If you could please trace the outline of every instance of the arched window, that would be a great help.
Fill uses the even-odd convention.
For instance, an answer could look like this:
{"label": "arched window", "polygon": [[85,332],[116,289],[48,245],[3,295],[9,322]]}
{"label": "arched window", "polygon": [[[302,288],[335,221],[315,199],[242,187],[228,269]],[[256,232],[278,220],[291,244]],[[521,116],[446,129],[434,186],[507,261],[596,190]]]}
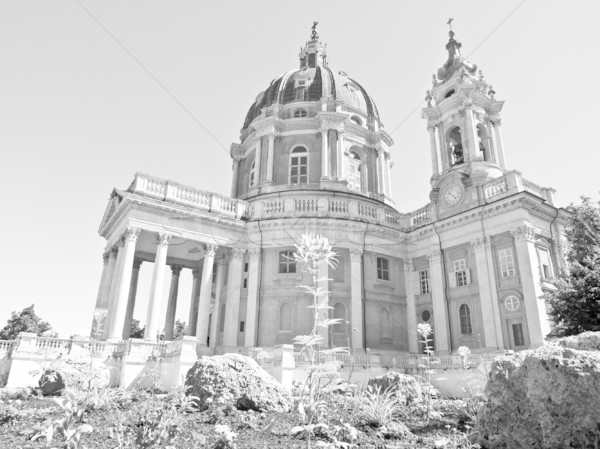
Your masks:
{"label": "arched window", "polygon": [[449,91],[445,94],[444,98],[448,98],[452,96],[455,92],[455,90],[453,89]]}
{"label": "arched window", "polygon": [[249,187],[253,187],[255,184],[255,166],[256,162],[254,161],[253,160],[249,173]]}
{"label": "arched window", "polygon": [[488,162],[493,162],[491,153],[490,148],[490,141],[488,133],[486,128],[483,124],[479,123],[477,126],[478,143],[481,157]]}
{"label": "arched window", "polygon": [[289,303],[284,303],[280,306],[279,315],[279,331],[286,332],[292,332],[292,316],[293,312],[292,307]]}
{"label": "arched window", "polygon": [[472,328],[470,308],[467,304],[462,304],[459,309],[460,324],[461,334],[468,335],[472,335]]}
{"label": "arched window", "polygon": [[334,324],[333,331],[336,332],[344,332],[345,327],[346,315],[346,308],[344,304],[339,302],[334,305],[333,314],[333,319],[339,319],[341,322]]}
{"label": "arched window", "polygon": [[307,115],[307,111],[303,109],[299,109],[295,111],[294,112],[294,118],[306,117]]}
{"label": "arched window", "polygon": [[308,183],[308,153],[305,147],[297,147],[292,151],[290,163],[290,184],[304,184]]}
{"label": "arched window", "polygon": [[361,184],[361,161],[357,154],[351,151],[348,156],[349,160],[348,168],[349,166],[348,177],[348,189],[355,191],[360,192],[362,191]]}

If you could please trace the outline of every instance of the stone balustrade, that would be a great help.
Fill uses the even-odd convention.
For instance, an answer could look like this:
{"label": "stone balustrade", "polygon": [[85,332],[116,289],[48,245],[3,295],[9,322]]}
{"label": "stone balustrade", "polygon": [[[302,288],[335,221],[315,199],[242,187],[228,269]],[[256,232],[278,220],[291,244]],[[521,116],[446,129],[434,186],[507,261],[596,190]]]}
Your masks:
{"label": "stone balustrade", "polygon": [[550,205],[554,205],[554,189],[542,187],[534,183],[523,178],[520,172],[516,171],[508,172],[503,176],[493,180],[481,186],[483,197],[486,203],[492,201],[521,192],[527,192],[543,199],[547,201]]}

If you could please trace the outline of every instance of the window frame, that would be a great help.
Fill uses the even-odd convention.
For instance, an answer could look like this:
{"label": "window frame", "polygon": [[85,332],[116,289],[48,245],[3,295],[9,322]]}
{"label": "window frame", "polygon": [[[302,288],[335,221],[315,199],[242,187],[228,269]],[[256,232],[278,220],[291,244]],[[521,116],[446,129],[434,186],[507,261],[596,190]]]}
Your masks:
{"label": "window frame", "polygon": [[465,286],[470,284],[470,281],[468,273],[468,268],[465,257],[461,259],[457,259],[453,261],[454,270],[454,274],[457,287]]}
{"label": "window frame", "polygon": [[293,118],[303,118],[307,117],[307,111],[304,109],[296,109],[293,113]]}
{"label": "window frame", "polygon": [[[473,333],[472,316],[470,306],[466,303],[462,303],[459,307],[458,311],[460,328],[461,335],[466,335],[471,336]],[[463,313],[464,310],[467,313]]]}
{"label": "window frame", "polygon": [[249,188],[255,187],[256,183],[255,177],[256,169],[255,171],[256,165],[256,160],[254,160],[251,165],[249,172],[248,180],[248,184]]}
{"label": "window frame", "polygon": [[429,271],[428,269],[418,270],[419,287],[419,291],[421,295],[427,294],[431,293],[430,286],[430,280]]}
{"label": "window frame", "polygon": [[[310,159],[310,155],[308,150],[304,145],[299,145],[294,148],[290,151],[289,166],[289,175],[288,179],[290,185],[297,185],[308,184],[310,179],[309,175]],[[304,175],[300,173],[302,167],[305,167],[306,171]],[[298,168],[297,169],[297,174],[292,174],[294,167]],[[305,162],[306,163],[302,164],[302,158],[306,158]],[[297,164],[294,164],[294,159],[298,159]],[[294,175],[297,178],[295,183],[293,180]],[[302,148],[305,151],[296,151]],[[302,178],[306,178],[303,183]]]}
{"label": "window frame", "polygon": [[[297,274],[297,265],[296,261],[293,256],[294,251],[290,250],[283,250],[278,252],[278,274],[283,275]],[[283,267],[285,267],[283,272],[282,269]]]}
{"label": "window frame", "polygon": [[497,252],[499,269],[501,278],[511,277],[516,275],[516,268],[514,260],[514,255],[511,247],[499,249]]}
{"label": "window frame", "polygon": [[377,279],[381,281],[390,281],[390,266],[389,259],[382,257],[378,256],[376,260],[377,275]]}
{"label": "window frame", "polygon": [[[294,308],[292,304],[288,301],[284,301],[279,305],[277,318],[278,322],[277,323],[277,328],[278,332],[283,333],[290,333],[294,332]],[[289,329],[282,329],[282,312],[284,307],[288,307],[290,316],[289,317]]]}

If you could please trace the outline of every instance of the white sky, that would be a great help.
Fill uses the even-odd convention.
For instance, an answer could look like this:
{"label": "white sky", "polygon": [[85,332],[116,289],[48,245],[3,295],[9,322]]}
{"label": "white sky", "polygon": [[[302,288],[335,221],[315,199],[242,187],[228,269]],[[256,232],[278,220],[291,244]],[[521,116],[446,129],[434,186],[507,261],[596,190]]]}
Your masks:
{"label": "white sky", "polygon": [[[0,328],[14,311],[35,303],[37,312],[65,337],[76,332],[87,335],[102,269],[101,256],[106,242],[96,233],[112,187],[127,188],[136,170],[224,194],[230,193],[231,167],[228,146],[237,141],[248,107],[273,78],[298,65],[297,52],[308,38],[313,20],[318,20],[321,40],[327,44],[330,68],[345,71],[360,83],[375,100],[386,130],[393,133],[393,192],[399,211],[408,212],[428,203],[430,168],[428,134],[419,113],[433,73],[446,61],[447,19],[453,16],[456,38],[463,44],[462,53],[479,66],[501,100],[506,100],[502,122],[507,164],[537,184],[556,187],[558,203],[565,206],[583,194],[597,197],[599,102],[598,78],[600,45],[600,1],[563,2],[542,0],[401,2],[394,0],[369,3],[362,1],[244,1],[194,2],[67,0],[50,1],[0,0],[0,185],[3,196],[0,235],[4,237],[0,259]],[[190,274],[183,274],[178,315],[187,317]],[[213,139],[135,60],[135,56],[217,139]],[[149,282],[150,264],[142,267],[141,284]],[[144,319],[143,298],[135,316]],[[81,5],[85,5],[107,30],[98,24]],[[140,295],[147,295],[145,286],[140,284]]]}

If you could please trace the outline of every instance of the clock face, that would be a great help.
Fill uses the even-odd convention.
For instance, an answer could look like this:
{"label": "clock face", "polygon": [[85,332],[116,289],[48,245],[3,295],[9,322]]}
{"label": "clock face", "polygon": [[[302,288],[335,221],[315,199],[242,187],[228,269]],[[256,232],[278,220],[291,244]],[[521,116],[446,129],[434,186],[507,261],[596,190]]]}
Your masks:
{"label": "clock face", "polygon": [[444,195],[444,200],[448,205],[452,206],[456,205],[460,201],[462,197],[463,191],[461,187],[457,185],[451,185],[446,191]]}

